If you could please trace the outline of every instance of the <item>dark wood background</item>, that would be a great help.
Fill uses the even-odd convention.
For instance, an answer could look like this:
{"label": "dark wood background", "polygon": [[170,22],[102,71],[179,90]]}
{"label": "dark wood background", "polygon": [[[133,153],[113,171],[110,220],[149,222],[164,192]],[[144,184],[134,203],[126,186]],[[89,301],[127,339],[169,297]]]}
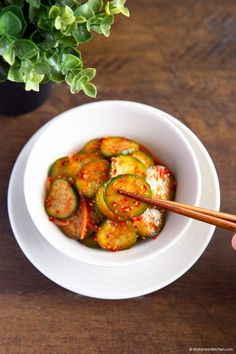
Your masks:
{"label": "dark wood background", "polygon": [[[35,131],[57,114],[74,106],[93,101],[81,95],[70,95],[66,86],[55,86],[48,101],[35,112],[17,117],[0,116],[0,174],[1,178],[0,199],[0,344],[0,354],[97,353],[111,354],[116,353],[189,353],[189,347],[233,347],[236,351],[236,254],[230,246],[231,235],[228,231],[217,230],[208,248],[192,269],[174,283],[159,291],[140,298],[118,301],[106,301],[89,298],[71,293],[52,283],[34,268],[21,252],[13,236],[8,219],[6,202],[8,182],[13,165],[22,147]],[[131,19],[118,18],[109,39],[97,36],[96,40],[83,46],[85,65],[97,67],[98,100],[111,99],[121,99],[139,101],[162,109],[177,117],[193,130],[203,142],[212,156],[220,178],[222,197],[222,209],[236,214],[236,175],[235,171],[236,147],[236,1],[230,0],[129,0]]]}

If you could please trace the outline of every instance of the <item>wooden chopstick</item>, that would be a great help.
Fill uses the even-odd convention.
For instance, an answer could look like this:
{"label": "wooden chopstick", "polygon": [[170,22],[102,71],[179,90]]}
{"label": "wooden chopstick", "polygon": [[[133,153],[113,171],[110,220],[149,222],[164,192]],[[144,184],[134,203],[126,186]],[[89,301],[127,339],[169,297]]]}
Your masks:
{"label": "wooden chopstick", "polygon": [[140,201],[150,204],[160,209],[163,209],[171,211],[181,215],[195,219],[204,222],[223,228],[227,229],[231,231],[236,232],[236,215],[220,212],[215,211],[199,207],[197,207],[185,204],[167,200],[149,198],[144,196],[118,189],[117,192],[120,194],[134,199]]}

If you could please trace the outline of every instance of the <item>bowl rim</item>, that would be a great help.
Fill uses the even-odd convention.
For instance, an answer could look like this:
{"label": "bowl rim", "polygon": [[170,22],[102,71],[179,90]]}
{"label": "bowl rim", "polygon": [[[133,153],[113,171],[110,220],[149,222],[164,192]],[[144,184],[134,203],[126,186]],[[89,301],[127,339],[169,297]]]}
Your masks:
{"label": "bowl rim", "polygon": [[[178,119],[163,111],[155,107],[138,102],[123,100],[105,100],[85,104],[80,106],[74,107],[66,111],[59,114],[44,125],[44,129],[42,133],[36,141],[31,150],[28,157],[25,168],[23,186],[26,205],[30,216],[35,226],[43,237],[55,248],[68,256],[76,259],[87,264],[99,266],[124,266],[134,264],[150,258],[155,257],[164,252],[171,247],[181,238],[192,223],[192,219],[186,219],[184,226],[175,238],[153,252],[140,255],[136,258],[118,260],[117,257],[109,260],[99,256],[97,260],[94,252],[92,257],[85,256],[83,251],[81,255],[78,251],[78,255],[72,255],[66,250],[61,247],[60,243],[56,243],[43,232],[37,217],[32,212],[27,186],[28,186],[27,180],[29,173],[29,166],[35,149],[40,140],[47,132],[50,126],[56,124],[59,120],[63,120],[73,112],[88,106],[94,106],[121,105],[122,108],[133,106],[135,108],[140,108],[154,114],[157,118],[165,121],[165,124],[169,125],[176,133],[188,150],[189,150],[195,169],[197,184],[197,189],[196,191],[194,205],[199,205],[201,195],[202,183],[199,164],[192,147],[183,133],[172,121],[165,118],[168,116],[178,121]],[[94,250],[98,252],[102,250]]]}

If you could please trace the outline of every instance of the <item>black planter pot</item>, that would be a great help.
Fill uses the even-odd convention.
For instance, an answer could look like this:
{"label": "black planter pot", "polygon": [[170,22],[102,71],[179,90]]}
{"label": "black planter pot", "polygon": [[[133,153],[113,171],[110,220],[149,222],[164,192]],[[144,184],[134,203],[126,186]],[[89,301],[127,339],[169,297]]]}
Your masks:
{"label": "black planter pot", "polygon": [[9,115],[18,115],[26,113],[32,111],[41,105],[48,97],[50,93],[51,87],[51,82],[46,83],[40,86],[40,92],[30,91],[25,91],[25,85],[20,83],[10,82],[12,81],[7,81],[0,84],[0,114]]}

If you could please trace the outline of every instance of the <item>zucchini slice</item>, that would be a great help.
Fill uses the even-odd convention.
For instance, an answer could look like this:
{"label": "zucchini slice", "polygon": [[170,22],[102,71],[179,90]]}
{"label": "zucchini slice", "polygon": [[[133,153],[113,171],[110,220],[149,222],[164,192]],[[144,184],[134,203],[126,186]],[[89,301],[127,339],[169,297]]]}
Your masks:
{"label": "zucchini slice", "polygon": [[119,155],[121,156],[113,157],[111,159],[110,176],[111,178],[122,174],[134,174],[146,177],[146,169],[142,162],[139,161],[139,160],[132,156],[126,155],[128,156]]}
{"label": "zucchini slice", "polygon": [[137,151],[131,154],[131,156],[135,157],[137,159],[147,168],[152,167],[150,166],[154,166],[154,161],[151,156],[146,153],[142,151]]}
{"label": "zucchini slice", "polygon": [[132,140],[122,137],[106,137],[102,139],[101,146],[101,151],[104,156],[109,157],[120,155],[120,154],[125,155],[129,154],[135,151],[139,150],[139,144]]}
{"label": "zucchini slice", "polygon": [[97,239],[96,234],[92,233],[94,234],[86,235],[86,237],[82,240],[80,240],[80,244],[81,243],[86,246],[90,248],[100,248],[100,244],[99,246]]}
{"label": "zucchini slice", "polygon": [[134,226],[135,230],[140,237],[141,235],[141,238],[148,238],[157,236],[160,232],[164,226],[165,216],[164,212],[154,208],[147,208],[145,212],[143,214],[136,217],[132,219],[132,225]]}
{"label": "zucchini slice", "polygon": [[59,178],[69,178],[69,177],[73,178],[79,171],[82,167],[83,165],[100,157],[101,159],[101,155],[98,156],[96,153],[86,152],[82,151],[78,153],[68,157],[63,157],[55,161],[52,165],[49,170],[49,177],[54,178],[52,179]]}
{"label": "zucchini slice", "polygon": [[90,152],[80,151],[80,152],[75,154],[70,157],[71,169],[71,173],[73,176],[77,175],[81,168],[86,164],[97,159],[103,159],[103,157],[99,154],[95,152]]}
{"label": "zucchini slice", "polygon": [[45,208],[48,215],[60,219],[69,218],[78,208],[78,199],[76,194],[72,187],[68,181],[64,179],[57,179],[52,182],[45,201]]}
{"label": "zucchini slice", "polygon": [[68,219],[66,225],[61,225],[60,228],[64,234],[70,238],[78,240],[80,239],[83,240],[87,232],[88,214],[88,207],[84,196],[81,195],[80,202],[80,206],[76,213],[71,217]]}
{"label": "zucchini slice", "polygon": [[148,168],[147,171],[146,179],[149,184],[151,188],[153,198],[158,198],[167,200],[171,200],[174,198],[176,183],[175,178],[171,171],[166,166],[159,165]]}
{"label": "zucchini slice", "polygon": [[83,150],[83,151],[91,153],[97,152],[101,152],[100,151],[101,146],[102,138],[98,138],[91,140],[87,143],[84,145]]}
{"label": "zucchini slice", "polygon": [[108,207],[104,200],[104,190],[106,186],[106,184],[105,184],[101,186],[100,186],[96,194],[96,205],[98,210],[105,216],[109,219],[111,220],[115,220],[117,221],[121,220],[121,217],[118,216],[111,211]]}
{"label": "zucchini slice", "polygon": [[117,222],[109,220],[106,220],[97,233],[96,237],[99,244],[101,248],[113,251],[116,251],[130,248],[136,243],[137,239],[137,235],[132,225],[129,221],[125,221]]}
{"label": "zucchini slice", "polygon": [[99,186],[103,183],[108,179],[109,164],[108,160],[96,159],[84,165],[79,172],[75,179],[75,185],[78,191],[80,192],[89,198],[92,198],[98,190]]}
{"label": "zucchini slice", "polygon": [[48,176],[54,179],[55,178],[71,177],[68,174],[68,167],[70,164],[68,157],[63,157],[58,159],[51,165],[51,166],[49,170]]}
{"label": "zucchini slice", "polygon": [[145,153],[149,156],[151,157],[154,162],[154,165],[161,165],[161,163],[159,159],[145,146],[141,144],[140,145],[140,151],[144,152]]}
{"label": "zucchini slice", "polygon": [[117,176],[111,179],[107,184],[104,191],[104,199],[109,209],[115,214],[125,219],[132,218],[141,214],[147,209],[147,205],[144,203],[122,195],[116,192],[121,189],[148,197],[151,197],[151,190],[149,185],[143,177],[137,175],[131,174],[126,174]]}

